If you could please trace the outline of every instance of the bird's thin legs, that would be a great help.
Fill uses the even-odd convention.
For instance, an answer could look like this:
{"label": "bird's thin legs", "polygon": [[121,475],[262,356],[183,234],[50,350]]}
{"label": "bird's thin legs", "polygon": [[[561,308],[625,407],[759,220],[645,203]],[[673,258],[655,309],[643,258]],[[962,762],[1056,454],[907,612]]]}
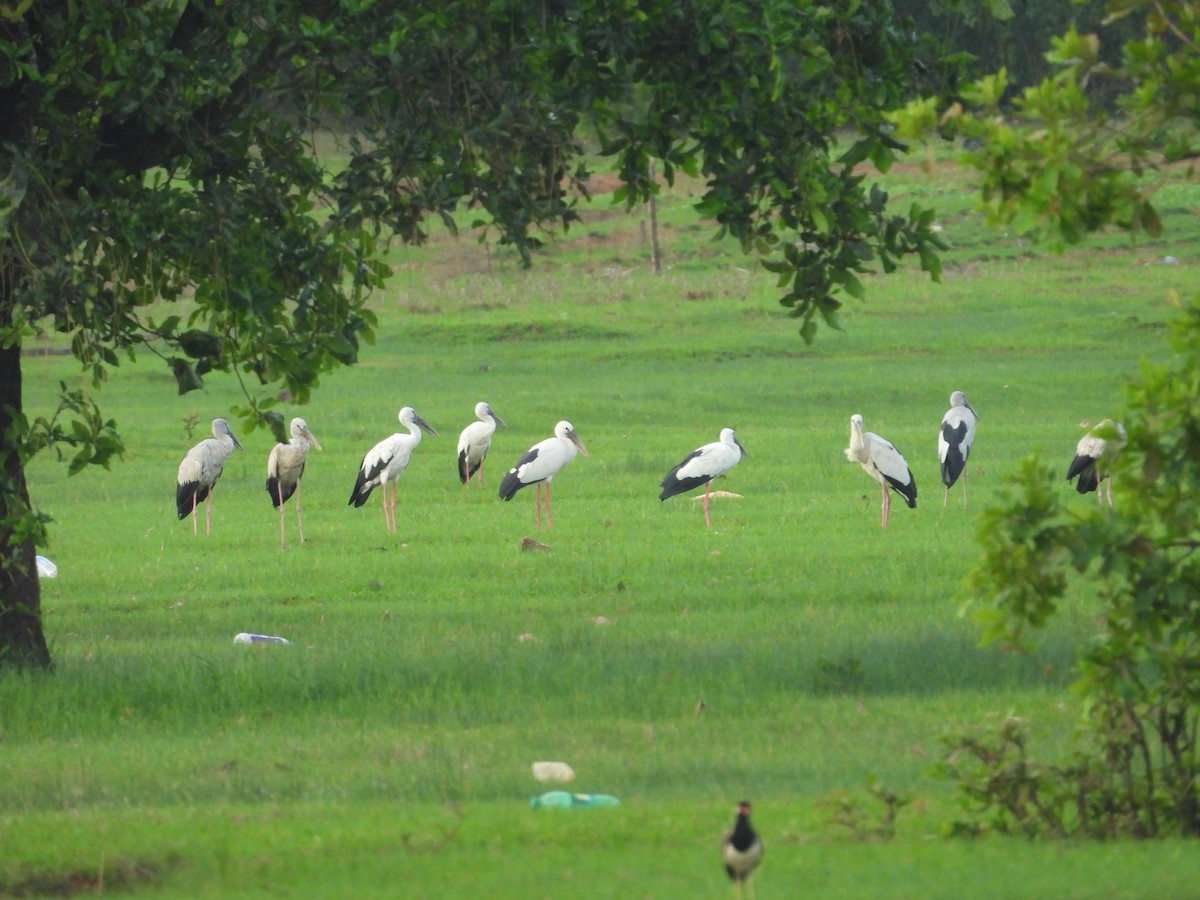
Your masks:
{"label": "bird's thin legs", "polygon": [[382,486],[382,497],[383,509],[385,516],[385,523],[388,531],[391,533],[396,533],[395,514],[395,481],[390,484],[391,490],[391,500],[389,505],[388,492],[389,484],[385,482]]}
{"label": "bird's thin legs", "polygon": [[205,501],[206,513],[206,534],[211,534],[211,508],[213,493],[216,486],[209,488],[209,494]]}
{"label": "bird's thin legs", "polygon": [[890,497],[886,483],[882,484],[882,526],[885,530],[888,526],[890,504]]}
{"label": "bird's thin legs", "polygon": [[304,537],[302,525],[300,493],[300,485],[298,481],[296,488],[295,497],[295,506],[297,515],[298,527],[300,543],[304,543]]}
{"label": "bird's thin legs", "polygon": [[536,526],[539,530],[541,526],[541,502],[542,484],[539,482],[535,487]]}
{"label": "bird's thin legs", "polygon": [[479,487],[482,489],[483,485],[483,462],[481,461],[477,471],[477,478]]}
{"label": "bird's thin legs", "polygon": [[277,481],[277,493],[278,505],[280,513],[281,537],[281,546],[286,546],[285,517],[285,513],[282,495],[282,485]]}
{"label": "bird's thin legs", "polygon": [[711,482],[706,482],[703,503],[706,521],[706,527],[711,528],[711,523],[709,503],[709,498]]}
{"label": "bird's thin legs", "polygon": [[545,498],[546,508],[547,530],[552,530],[551,510],[550,501],[550,490],[551,486],[549,480],[545,484]]}
{"label": "bird's thin legs", "polygon": [[196,494],[193,492],[192,507],[192,511],[193,529],[194,535],[198,535],[197,512],[197,505]]}
{"label": "bird's thin legs", "polygon": [[1111,510],[1113,506],[1111,487],[1112,481],[1111,476],[1106,479],[1107,483],[1107,494],[1108,504]]}
{"label": "bird's thin legs", "polygon": [[[964,508],[968,507],[967,482],[966,470],[964,469],[961,475],[961,479],[963,487],[963,496]],[[946,487],[944,494],[943,506],[947,507],[949,487]]]}

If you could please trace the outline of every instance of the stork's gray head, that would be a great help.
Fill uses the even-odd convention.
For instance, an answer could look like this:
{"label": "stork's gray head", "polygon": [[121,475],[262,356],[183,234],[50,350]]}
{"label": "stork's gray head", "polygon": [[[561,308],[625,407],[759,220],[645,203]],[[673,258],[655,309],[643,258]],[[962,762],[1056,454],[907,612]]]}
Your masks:
{"label": "stork's gray head", "polygon": [[228,436],[232,441],[235,448],[240,450],[244,449],[232,432],[227,422],[224,418],[218,418],[213,420],[212,428],[214,436],[218,438]]}
{"label": "stork's gray head", "polygon": [[298,417],[292,420],[290,424],[290,434],[293,439],[302,438],[306,440],[319,451],[323,449],[315,437],[310,430],[305,420]]}
{"label": "stork's gray head", "polygon": [[964,391],[956,390],[950,396],[950,404],[952,408],[960,407],[965,408],[974,415],[976,419],[980,418],[967,399]]}

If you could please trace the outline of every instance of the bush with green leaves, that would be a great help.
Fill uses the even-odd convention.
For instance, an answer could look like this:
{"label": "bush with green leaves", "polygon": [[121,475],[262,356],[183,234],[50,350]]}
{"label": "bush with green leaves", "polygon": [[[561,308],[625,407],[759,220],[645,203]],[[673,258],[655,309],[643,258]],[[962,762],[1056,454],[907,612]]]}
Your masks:
{"label": "bush with green leaves", "polygon": [[977,613],[987,640],[1018,650],[1029,647],[1031,633],[1043,625],[1065,604],[1098,599],[1100,628],[1094,640],[1080,649],[1075,687],[1084,704],[1080,751],[1065,765],[1038,764],[1027,755],[1023,725],[1010,718],[993,739],[966,737],[951,739],[944,773],[959,781],[972,809],[992,816],[991,824],[1003,831],[1108,837],[1177,834],[1200,837],[1198,726],[1200,717],[1200,460],[1200,296],[1187,304],[1172,328],[1171,345],[1176,355],[1169,363],[1145,364],[1139,379],[1127,388],[1127,445],[1113,465],[1116,508],[1063,503],[1062,472],[1033,458],[1025,460],[1004,503],[985,512],[980,537],[984,556],[968,582],[983,605]]}

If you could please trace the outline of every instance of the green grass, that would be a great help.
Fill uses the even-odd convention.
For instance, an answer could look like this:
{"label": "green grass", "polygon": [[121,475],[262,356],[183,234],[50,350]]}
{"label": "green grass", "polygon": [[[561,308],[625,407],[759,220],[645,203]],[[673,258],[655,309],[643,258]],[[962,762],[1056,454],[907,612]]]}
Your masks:
{"label": "green grass", "polygon": [[[438,236],[426,247],[394,250],[395,279],[378,301],[380,339],[355,368],[328,376],[303,414],[326,450],[311,454],[302,492],[308,543],[279,545],[279,522],[262,488],[269,437],[244,433],[215,494],[214,534],[197,536],[173,515],[173,481],[180,456],[205,433],[186,434],[184,418],[224,415],[240,398],[232,378],[210,377],[205,392],[176,397],[171,376],[152,360],[122,368],[99,399],[121,426],[129,451],[115,469],[67,479],[64,467],[40,458],[29,472],[36,503],[55,519],[48,549],[61,574],[42,588],[54,674],[0,677],[0,895],[90,891],[166,896],[462,896],[484,888],[501,897],[728,897],[715,846],[737,800],[749,796],[768,848],[757,896],[1174,896],[1187,893],[1185,845],[953,842],[936,836],[957,810],[952,788],[931,775],[943,734],[984,727],[1013,712],[1028,718],[1039,756],[1069,748],[1079,712],[1066,687],[1074,648],[1092,629],[1095,609],[1086,594],[1073,595],[1031,659],[980,649],[960,582],[975,560],[976,515],[1003,492],[1007,473],[1030,451],[1066,467],[1083,421],[1113,415],[1142,358],[1161,358],[1171,291],[1191,291],[1194,188],[1178,185],[1165,206],[1170,240],[1138,243],[1106,236],[1095,248],[1051,257],[978,221],[957,175],[911,167],[888,176],[893,197],[939,205],[951,250],[941,286],[912,271],[870,280],[868,301],[850,305],[846,333],[826,332],[809,348],[776,302],[772,279],[689,215],[684,183],[662,198],[665,274],[649,274],[639,214],[595,204],[583,227],[550,246],[530,272],[499,248]],[[387,536],[376,497],[359,511],[345,505],[362,452],[391,431],[400,405],[412,405],[442,433],[423,441],[399,485],[399,537]],[[590,450],[554,481],[554,531],[535,531],[531,490],[504,504],[494,496],[500,474],[561,418],[570,418]],[[751,453],[718,487],[744,495],[714,502],[711,532],[691,496],[659,503],[656,486],[669,467],[730,424]],[[906,453],[921,491],[917,510],[894,506],[890,531],[880,530],[877,487],[842,456],[852,412]],[[874,776],[913,799],[892,842],[861,842],[828,822],[821,801],[863,787]],[[935,432],[951,390],[963,388],[982,417],[965,510],[958,488],[942,508]],[[566,759],[580,774],[575,789],[618,794],[620,808],[567,813],[529,810],[535,759]],[[512,427],[497,434],[482,491],[456,483],[453,446],[477,399],[487,399]],[[58,380],[80,380],[69,358],[26,358],[27,413],[48,414]],[[233,634],[248,630],[287,635],[290,647],[234,647]],[[521,550],[525,535],[549,544],[550,552]],[[1082,516],[1096,503],[1071,495]]]}

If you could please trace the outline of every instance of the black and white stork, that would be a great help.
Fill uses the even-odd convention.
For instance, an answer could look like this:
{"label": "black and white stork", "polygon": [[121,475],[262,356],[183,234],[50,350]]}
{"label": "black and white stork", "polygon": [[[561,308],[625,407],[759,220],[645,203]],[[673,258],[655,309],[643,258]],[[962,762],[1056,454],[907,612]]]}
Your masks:
{"label": "black and white stork", "polygon": [[553,437],[544,440],[530,448],[508,472],[502,480],[499,489],[499,497],[505,501],[509,500],[521,489],[530,485],[537,485],[537,495],[535,499],[537,510],[537,528],[541,526],[541,490],[544,482],[547,528],[552,529],[550,501],[550,485],[552,478],[581,453],[587,458],[588,452],[571,423],[564,420],[557,423]]}
{"label": "black and white stork", "polygon": [[267,465],[266,489],[274,506],[280,513],[281,543],[286,546],[286,537],[284,507],[287,501],[295,494],[296,498],[295,504],[300,542],[304,544],[299,488],[300,480],[303,474],[310,445],[321,452],[322,447],[309,429],[305,420],[301,418],[293,418],[290,424],[290,439],[287,444],[277,443],[270,452]]}
{"label": "black and white stork", "polygon": [[212,427],[213,437],[204,440],[189,450],[179,465],[176,496],[178,516],[181,520],[192,514],[194,535],[198,533],[196,508],[201,501],[205,502],[206,514],[206,533],[211,533],[211,494],[222,472],[225,461],[234,449],[243,449],[224,418],[213,419]]}
{"label": "black and white stork", "polygon": [[900,494],[911,509],[916,507],[917,487],[910,469],[903,455],[889,442],[876,434],[863,431],[863,417],[856,413],[850,420],[851,429],[850,446],[844,451],[848,460],[859,463],[866,472],[881,485],[882,497],[882,527],[886,529],[888,525],[890,506],[889,488]]}
{"label": "black and white stork", "polygon": [[[383,507],[388,531],[395,533],[397,529],[395,514],[396,481],[408,466],[413,451],[422,440],[422,431],[436,437],[439,433],[431,426],[411,407],[406,406],[399,411],[398,417],[401,424],[408,430],[408,434],[396,433],[376,444],[363,458],[348,504],[357,507],[363,506],[374,488],[380,485],[383,489]],[[391,487],[391,496],[389,504],[388,491],[389,483]]]}
{"label": "black and white stork", "polygon": [[460,480],[464,485],[468,484],[472,476],[478,472],[478,484],[482,487],[482,465],[490,449],[493,436],[498,426],[507,428],[507,423],[495,413],[487,402],[480,401],[474,408],[478,421],[470,423],[461,433],[457,448],[458,471]]}
{"label": "black and white stork", "polygon": [[938,452],[941,468],[942,481],[945,486],[944,507],[947,503],[949,490],[961,475],[963,483],[964,508],[967,504],[967,482],[965,468],[973,443],[979,418],[962,391],[954,391],[950,396],[950,408],[942,418],[938,439]]}
{"label": "black and white stork", "polygon": [[1109,471],[1114,460],[1127,443],[1127,434],[1124,426],[1109,419],[1105,419],[1086,434],[1077,444],[1075,454],[1067,473],[1067,480],[1077,479],[1074,487],[1080,495],[1096,490],[1098,503],[1102,503],[1104,491],[1101,487],[1102,482],[1106,482],[1108,503],[1112,507],[1111,478]]}
{"label": "black and white stork", "polygon": [[747,452],[731,428],[723,428],[720,433],[718,441],[707,444],[695,450],[668,472],[661,482],[660,501],[692,490],[703,484],[705,489],[703,504],[707,526],[711,527],[709,500],[711,482],[736,465]]}

